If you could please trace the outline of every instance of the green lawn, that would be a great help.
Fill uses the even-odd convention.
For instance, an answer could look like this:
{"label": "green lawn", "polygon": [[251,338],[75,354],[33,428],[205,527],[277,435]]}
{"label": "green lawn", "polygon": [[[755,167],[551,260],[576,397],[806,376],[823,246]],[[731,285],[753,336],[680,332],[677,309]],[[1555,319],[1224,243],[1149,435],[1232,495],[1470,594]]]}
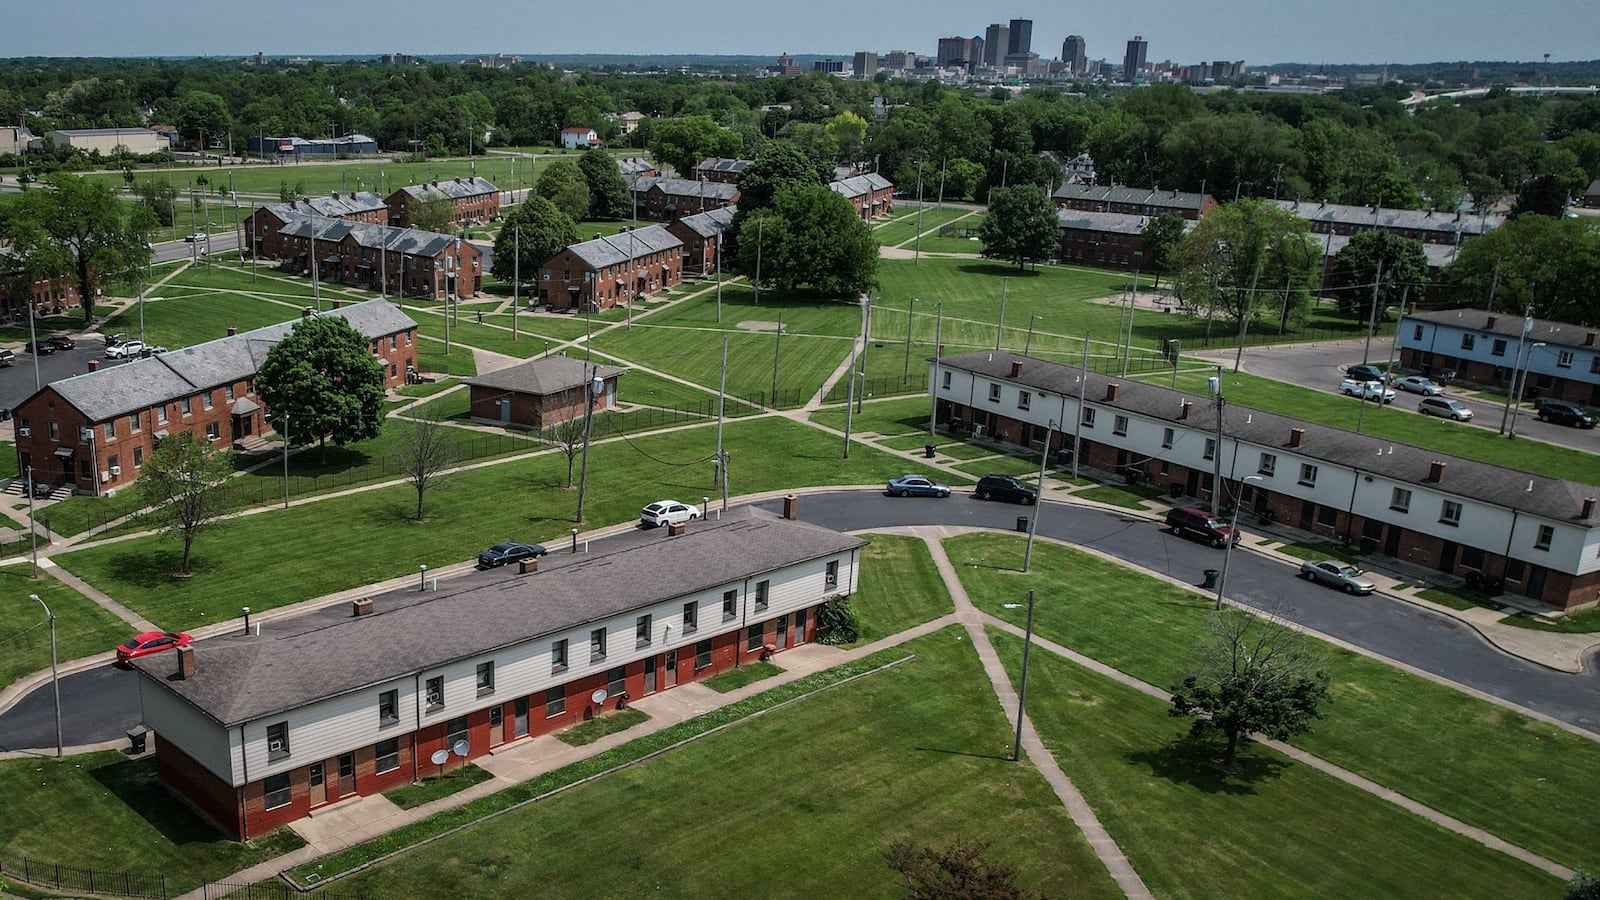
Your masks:
{"label": "green lawn", "polygon": [[[186,285],[180,290],[170,286],[160,290],[161,298],[143,303],[143,331],[146,343],[181,348],[226,337],[228,327],[237,327],[241,332],[297,319],[300,300],[294,300],[290,305],[232,290],[200,289]],[[137,304],[101,323],[98,330],[108,333],[122,333],[135,339],[140,332],[140,309]],[[195,280],[230,280],[237,277],[237,272],[224,279],[213,274],[195,273]],[[276,290],[275,285],[263,285],[268,289]],[[190,276],[191,270],[179,277]]]}
{"label": "green lawn", "polygon": [[[1186,740],[1187,725],[1166,716],[1166,704],[1035,648],[1030,660],[1028,713],[1050,752],[1073,780],[1152,892],[1159,897],[1521,897],[1554,896],[1561,884],[1551,876],[1412,815],[1391,804],[1258,745],[1248,745],[1241,754],[1242,774],[1225,778],[1212,765],[1219,747]],[[991,630],[991,635],[1015,682],[1021,655],[1021,639]]]}
{"label": "green lawn", "polygon": [[[530,892],[549,897],[637,896],[643,889],[660,896],[892,896],[901,888],[880,854],[896,838],[943,845],[958,835],[994,841],[991,857],[1018,866],[1020,884],[1055,896],[1110,897],[1121,895],[1036,770],[1004,759],[1011,730],[960,630],[949,629],[907,645],[917,659],[757,719],[431,844],[348,879],[341,887],[377,895],[510,895]],[[578,849],[592,844],[596,834],[606,834],[605,865]],[[766,779],[730,778],[728,772],[776,772]],[[530,845],[568,852],[525,852]]]}
{"label": "green lawn", "polygon": [[1146,510],[1145,501],[1147,494],[1128,486],[1104,485],[1074,492],[1074,497],[1136,510]]}
{"label": "green lawn", "polygon": [[759,662],[746,664],[703,680],[701,684],[720,693],[726,693],[780,674],[785,670],[770,662]]}
{"label": "green lawn", "polygon": [[857,618],[858,643],[869,643],[950,613],[954,610],[953,602],[924,541],[904,535],[866,534],[864,538],[872,542],[862,552],[860,584],[849,603]]}
{"label": "green lawn", "polygon": [[1039,460],[1006,454],[973,462],[964,463],[957,466],[960,471],[966,472],[976,478],[986,474],[1002,474],[1016,476],[1037,476],[1039,469]]}
{"label": "green lawn", "polygon": [[[1600,782],[1600,745],[1372,659],[1327,646],[1332,699],[1312,734],[1295,739],[1296,745],[1507,840],[1571,866],[1592,866],[1600,854],[1600,814],[1589,800],[1592,785]],[[1025,610],[1003,608],[1034,588],[1039,592],[1034,625],[1038,633],[1156,686],[1174,684],[1202,638],[1212,602],[1196,593],[1053,543],[1036,543],[1031,574],[1020,574],[1023,538],[989,533],[948,540],[948,552],[975,604],[993,614],[1021,625]]]}
{"label": "green lawn", "polygon": [[245,844],[227,839],[181,804],[156,780],[154,756],[132,761],[114,750],[56,759],[44,757],[0,760],[0,795],[7,799],[7,813],[0,817],[0,844],[7,856],[150,875],[164,874],[169,897],[302,846],[300,839],[284,829]]}
{"label": "green lawn", "polygon": [[31,565],[24,564],[0,568],[0,649],[0,689],[11,684],[23,675],[48,669],[50,665],[50,632],[44,608],[29,597],[36,593],[56,617],[57,658],[63,662],[108,651],[134,633],[134,629],[63,583],[43,573],[38,580],[30,580]]}
{"label": "green lawn", "polygon": [[[645,320],[651,325],[745,333],[764,334],[770,345],[781,315],[785,339],[800,336],[852,337],[861,334],[862,306],[854,299],[829,299],[787,296],[771,290],[764,292],[758,302],[753,288],[743,280],[736,282],[724,281],[721,294],[722,322],[717,321],[717,291],[712,285],[699,296],[654,313]],[[715,345],[720,352],[720,340],[715,340]]]}
{"label": "green lawn", "polygon": [[[851,414],[851,429],[856,434],[875,433],[882,435],[909,435],[920,432],[925,437],[931,405],[926,397],[876,401],[862,404],[861,414]],[[846,415],[842,405],[819,409],[809,417],[811,421],[840,431],[844,431]],[[935,443],[943,443],[948,439],[942,436]]]}
{"label": "green lawn", "polygon": [[721,369],[721,347],[724,334],[728,339],[727,393],[759,403],[770,401],[776,357],[780,403],[785,406],[799,406],[819,389],[825,380],[845,359],[849,350],[848,341],[836,338],[787,336],[776,347],[772,333],[721,333],[689,328],[667,327],[637,322],[631,331],[615,330],[594,338],[595,351],[673,375],[717,391]]}
{"label": "green lawn", "polygon": [[931,237],[937,236],[939,225],[964,217],[968,220],[963,223],[976,228],[983,218],[983,212],[954,207],[930,208],[920,210],[910,208],[890,222],[873,229],[873,234],[882,246],[903,246],[907,249],[912,249],[916,235],[920,229],[923,234],[923,245],[927,244]]}
{"label": "green lawn", "polygon": [[[403,162],[386,159],[353,160],[340,164],[253,163],[246,165],[181,165],[167,169],[135,169],[136,183],[146,181],[171,183],[179,189],[178,208],[180,223],[188,224],[187,195],[196,178],[204,174],[211,192],[230,186],[241,194],[240,206],[277,202],[280,186],[285,184],[302,196],[327,196],[334,192],[367,191],[383,197],[402,187],[427,181],[470,177],[474,172],[506,190],[510,185],[510,159],[503,157],[480,157],[476,159],[440,159],[418,162]],[[125,182],[120,172],[86,176],[107,182],[125,193]],[[526,184],[531,173],[523,163],[517,163],[518,174]],[[217,199],[213,192],[211,204],[214,215],[217,209]],[[261,198],[245,198],[244,194],[261,194]]]}
{"label": "green lawn", "polygon": [[[410,809],[453,794],[494,777],[490,772],[476,765],[465,763],[444,773],[426,777],[419,783],[409,784],[384,792],[383,796],[402,809]],[[437,773],[441,767],[430,764],[429,769]]]}
{"label": "green lawn", "polygon": [[1600,609],[1592,608],[1564,615],[1558,618],[1546,618],[1519,614],[1510,616],[1500,620],[1502,624],[1529,629],[1559,633],[1589,633],[1600,632]]}
{"label": "green lawn", "polygon": [[556,738],[571,746],[584,746],[610,734],[623,731],[649,720],[650,716],[635,708],[629,708],[586,720],[557,733]]}

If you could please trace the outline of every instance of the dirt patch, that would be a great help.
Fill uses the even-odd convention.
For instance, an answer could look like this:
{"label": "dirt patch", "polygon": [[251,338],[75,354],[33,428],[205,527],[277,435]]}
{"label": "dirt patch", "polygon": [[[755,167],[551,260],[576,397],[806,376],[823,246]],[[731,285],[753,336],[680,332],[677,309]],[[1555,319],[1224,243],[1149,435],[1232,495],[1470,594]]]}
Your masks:
{"label": "dirt patch", "polygon": [[773,321],[747,320],[738,323],[737,327],[743,330],[754,332],[775,331],[779,329],[780,323]]}

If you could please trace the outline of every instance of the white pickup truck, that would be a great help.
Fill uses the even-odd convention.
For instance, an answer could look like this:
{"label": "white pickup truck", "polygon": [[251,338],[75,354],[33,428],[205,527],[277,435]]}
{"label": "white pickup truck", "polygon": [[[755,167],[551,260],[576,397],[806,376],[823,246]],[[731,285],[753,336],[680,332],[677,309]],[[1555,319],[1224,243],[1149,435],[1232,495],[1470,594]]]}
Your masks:
{"label": "white pickup truck", "polygon": [[1392,403],[1396,397],[1395,391],[1388,388],[1379,381],[1362,381],[1348,378],[1341,381],[1340,389],[1343,394],[1350,396],[1359,397],[1364,400],[1376,400],[1386,404]]}

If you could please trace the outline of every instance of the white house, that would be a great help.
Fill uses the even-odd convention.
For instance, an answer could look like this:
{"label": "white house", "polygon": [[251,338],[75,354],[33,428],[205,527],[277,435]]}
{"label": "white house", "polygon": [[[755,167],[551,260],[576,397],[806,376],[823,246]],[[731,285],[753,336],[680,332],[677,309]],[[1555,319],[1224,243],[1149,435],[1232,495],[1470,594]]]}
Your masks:
{"label": "white house", "polygon": [[561,141],[564,149],[587,149],[600,144],[598,133],[592,128],[586,127],[568,127],[561,130]]}

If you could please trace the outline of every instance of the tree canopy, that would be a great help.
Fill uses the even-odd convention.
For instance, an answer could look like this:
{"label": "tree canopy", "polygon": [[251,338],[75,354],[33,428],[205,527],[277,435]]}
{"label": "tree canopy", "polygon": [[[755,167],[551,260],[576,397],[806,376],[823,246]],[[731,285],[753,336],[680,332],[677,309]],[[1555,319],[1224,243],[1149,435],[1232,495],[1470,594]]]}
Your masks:
{"label": "tree canopy", "polygon": [[1592,286],[1600,283],[1600,223],[1588,218],[1554,218],[1538,215],[1525,215],[1514,218],[1498,228],[1464,243],[1442,275],[1451,303],[1466,306],[1485,306],[1492,296],[1494,309],[1520,314],[1529,305],[1537,317],[1592,326],[1600,325],[1600,299],[1596,298]]}
{"label": "tree canopy", "polygon": [[783,291],[813,290],[824,295],[855,299],[875,286],[879,247],[867,224],[861,220],[850,200],[823,185],[779,190],[772,208],[747,217],[741,225],[738,241],[740,268],[754,277],[759,253],[761,282]]}
{"label": "tree canopy", "polygon": [[589,203],[587,218],[613,220],[627,218],[632,212],[632,200],[627,184],[611,154],[600,148],[592,148],[579,157],[578,166],[584,176],[589,194]]}
{"label": "tree canopy", "polygon": [[163,534],[180,537],[183,547],[179,574],[191,575],[191,552],[194,541],[202,532],[215,525],[226,508],[225,484],[234,472],[231,452],[213,449],[208,443],[199,441],[192,432],[184,431],[162,438],[143,464],[139,477],[134,486],[141,503],[151,509],[151,517]]}
{"label": "tree canopy", "polygon": [[1044,189],[1033,185],[1022,185],[1016,187],[995,189],[979,230],[984,256],[1015,262],[1021,271],[1029,263],[1051,258],[1059,249],[1061,235],[1057,210]]}
{"label": "tree canopy", "polygon": [[1180,263],[1182,242],[1186,231],[1186,220],[1179,214],[1172,212],[1164,212],[1150,219],[1141,233],[1144,255],[1145,267],[1157,274],[1156,283],[1158,287],[1160,273],[1170,272]]}
{"label": "tree canopy", "polygon": [[285,438],[292,447],[316,442],[324,447],[330,438],[337,446],[377,437],[381,429],[384,376],[383,364],[369,351],[369,341],[342,318],[334,316],[313,316],[296,321],[290,333],[268,351],[256,378],[256,389],[274,425],[282,432],[286,413],[289,418]]}
{"label": "tree canopy", "polygon": [[71,278],[78,290],[86,324],[93,324],[98,289],[108,283],[131,284],[151,258],[149,239],[158,221],[152,209],[141,204],[126,209],[108,184],[61,173],[49,177],[43,187],[27,191],[5,217],[0,236],[10,239],[13,251],[8,265],[11,277]]}
{"label": "tree canopy", "polygon": [[491,274],[508,283],[519,275],[524,283],[534,280],[542,263],[570,245],[580,241],[579,231],[572,219],[552,202],[536,194],[530,194],[523,202],[516,205],[505,215],[495,240]]}
{"label": "tree canopy", "polygon": [[413,203],[410,210],[411,227],[424,231],[449,232],[454,229],[456,218],[456,204],[451,198],[443,196],[435,196]]}
{"label": "tree canopy", "polygon": [[533,193],[548,200],[574,221],[583,219],[588,213],[590,202],[588,182],[578,164],[568,159],[556,159],[545,164],[537,177]]}
{"label": "tree canopy", "polygon": [[1186,235],[1182,249],[1180,279],[1185,298],[1207,298],[1209,307],[1238,321],[1277,306],[1288,319],[1305,305],[1322,256],[1321,248],[1311,236],[1309,222],[1268,201],[1246,199],[1226,204],[1210,212]]}
{"label": "tree canopy", "polygon": [[1420,300],[1429,282],[1428,261],[1421,242],[1389,232],[1367,231],[1352,236],[1348,244],[1335,255],[1329,274],[1329,289],[1334,291],[1339,311],[1366,319],[1371,313],[1374,279],[1377,278],[1377,316],[1386,308],[1399,308],[1409,291]]}
{"label": "tree canopy", "polygon": [[693,169],[702,159],[716,157],[736,157],[743,151],[744,141],[737,133],[722,128],[708,115],[690,115],[661,122],[655,126],[649,149],[651,154],[658,162],[672,167],[680,177],[687,178]]}

